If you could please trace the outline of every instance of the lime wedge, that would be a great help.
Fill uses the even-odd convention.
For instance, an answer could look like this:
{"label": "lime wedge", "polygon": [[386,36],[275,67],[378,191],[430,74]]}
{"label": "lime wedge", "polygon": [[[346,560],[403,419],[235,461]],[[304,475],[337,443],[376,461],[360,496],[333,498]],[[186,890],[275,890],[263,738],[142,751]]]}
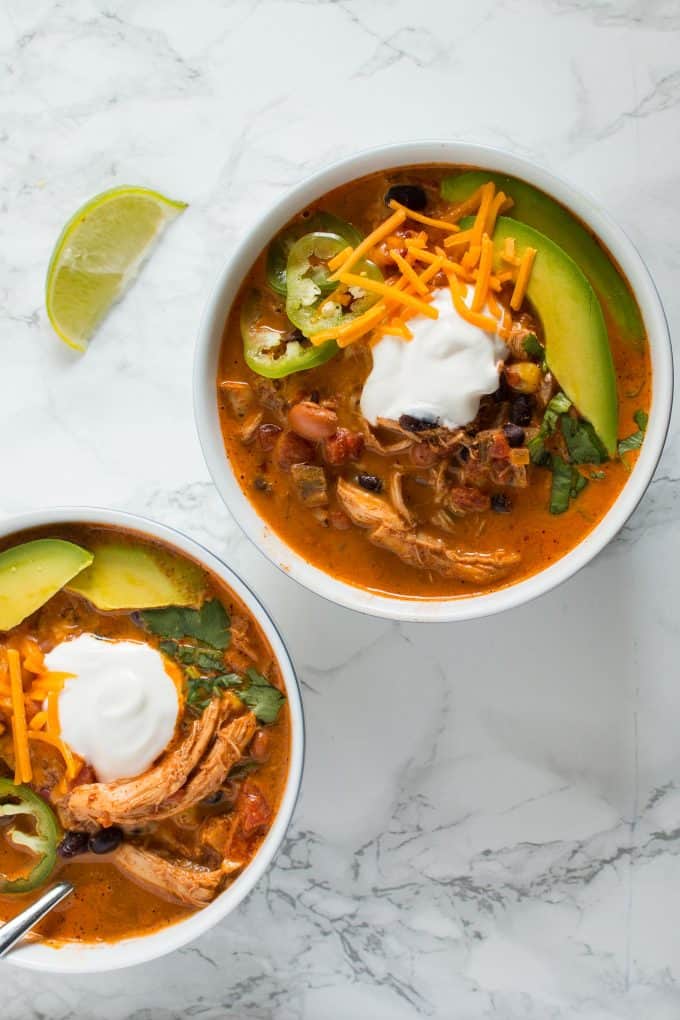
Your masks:
{"label": "lime wedge", "polygon": [[82,206],[66,224],[55,246],[48,269],[46,284],[46,304],[49,320],[61,339],[79,352],[86,350],[90,338],[113,303],[123,295],[166,225],[186,208],[186,203],[170,200],[159,193],[141,187],[123,186],[99,194]]}

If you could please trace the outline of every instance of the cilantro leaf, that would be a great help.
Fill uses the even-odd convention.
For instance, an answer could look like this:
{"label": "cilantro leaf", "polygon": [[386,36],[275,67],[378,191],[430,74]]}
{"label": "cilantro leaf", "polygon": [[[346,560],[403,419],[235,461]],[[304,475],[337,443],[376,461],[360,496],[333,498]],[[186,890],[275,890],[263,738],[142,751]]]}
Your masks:
{"label": "cilantro leaf", "polygon": [[551,460],[552,478],[550,501],[550,514],[561,514],[568,509],[571,495],[572,483],[572,467],[556,454]]}
{"label": "cilantro leaf", "polygon": [[523,347],[525,352],[531,357],[539,361],[542,361],[545,353],[543,348],[535,334],[528,334],[523,341]]}
{"label": "cilantro leaf", "polygon": [[219,600],[214,599],[204,604],[199,610],[175,606],[146,610],[140,613],[144,626],[152,633],[165,638],[179,639],[184,638],[193,638],[216,649],[224,650],[229,646],[231,638],[230,629],[230,617]]}
{"label": "cilantro leaf", "polygon": [[591,423],[587,421],[564,416],[561,420],[561,429],[566,443],[570,458],[573,463],[586,463],[597,464],[604,463],[608,458],[606,449],[598,437]]}
{"label": "cilantro leaf", "polygon": [[573,465],[566,462],[559,455],[553,455],[551,459],[551,469],[553,473],[550,502],[550,513],[555,514],[564,513],[568,508],[571,499],[575,498],[587,485],[588,481]]}
{"label": "cilantro leaf", "polygon": [[249,682],[248,687],[238,693],[241,699],[254,713],[259,721],[266,724],[274,722],[285,699],[284,695],[263,676],[257,672],[253,667],[246,671]]}
{"label": "cilantro leaf", "polygon": [[187,679],[187,706],[199,714],[207,708],[211,700],[215,697],[222,694],[225,690],[232,688],[239,688],[242,683],[242,678],[233,672],[212,677],[202,676]]}
{"label": "cilantro leaf", "polygon": [[222,651],[213,650],[208,647],[189,644],[181,644],[173,640],[168,640],[160,642],[160,650],[183,665],[197,667],[204,670],[220,670],[225,666]]}
{"label": "cilantro leaf", "polygon": [[548,466],[550,462],[550,455],[545,449],[545,440],[555,433],[561,415],[565,414],[571,406],[571,402],[564,393],[558,392],[547,404],[542,422],[538,432],[527,444],[532,463],[541,466]]}
{"label": "cilantro leaf", "polygon": [[590,478],[596,480],[601,480],[606,478],[606,472],[599,470],[595,471],[590,471]]}
{"label": "cilantro leaf", "polygon": [[620,457],[624,454],[630,451],[639,449],[642,445],[648,422],[648,417],[647,413],[640,409],[635,412],[633,417],[638,427],[638,431],[618,442],[618,453]]}

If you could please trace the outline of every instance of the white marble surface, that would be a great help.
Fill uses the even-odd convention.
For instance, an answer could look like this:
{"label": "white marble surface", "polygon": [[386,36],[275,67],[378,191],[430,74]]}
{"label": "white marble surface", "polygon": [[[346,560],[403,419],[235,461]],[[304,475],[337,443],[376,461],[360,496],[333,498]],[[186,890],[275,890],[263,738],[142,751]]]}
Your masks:
{"label": "white marble surface", "polygon": [[[416,1016],[478,1020],[674,1020],[680,1016],[680,683],[680,521],[680,444],[674,427],[657,479],[621,537],[583,573],[542,601],[497,619],[448,627],[402,626],[361,618],[323,603],[275,571],[240,535],[209,482],[194,433],[190,388],[193,340],[207,291],[225,254],[259,211],[304,175],[339,156],[374,143],[439,135],[499,144],[540,161],[599,198],[637,242],[656,277],[673,329],[680,319],[677,176],[680,159],[680,3],[676,0],[328,0],[124,0],[5,0],[0,7],[0,510],[7,512],[49,504],[107,504],[140,512],[185,529],[221,554],[260,592],[284,630],[302,674],[310,742],[304,792],[279,864],[239,911],[210,935],[171,958],[118,975],[63,979],[2,968],[0,1012],[4,1020],[39,1018],[306,1020],[405,1020]],[[87,196],[121,182],[147,184],[192,203],[82,359],[57,342],[45,319],[42,288],[49,251],[63,222]]]}

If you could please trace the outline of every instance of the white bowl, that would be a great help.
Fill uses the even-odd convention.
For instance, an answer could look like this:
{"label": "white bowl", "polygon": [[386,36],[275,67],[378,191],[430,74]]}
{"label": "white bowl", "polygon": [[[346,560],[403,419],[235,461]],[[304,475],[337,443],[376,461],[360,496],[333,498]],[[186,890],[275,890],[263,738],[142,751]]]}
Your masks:
{"label": "white bowl", "polygon": [[206,932],[233,911],[253,888],[271,863],[285,836],[300,789],[304,754],[304,721],[299,689],[294,668],[282,639],[273,621],[256,596],[238,576],[219,559],[197,543],[181,533],[150,520],[127,513],[105,509],[79,507],[37,511],[5,518],[0,523],[0,539],[30,528],[71,523],[99,524],[129,529],[159,540],[196,560],[226,583],[250,610],[270,644],[279,666],[286,690],[291,722],[290,762],[285,789],[274,823],[253,860],[228,888],[207,906],[181,921],[154,933],[110,943],[88,944],[67,944],[58,948],[40,942],[22,944],[6,957],[6,962],[33,970],[63,973],[88,973],[114,970],[152,960],[179,948]]}
{"label": "white bowl", "polygon": [[[258,221],[232,253],[222,271],[208,304],[199,332],[194,365],[194,406],[199,437],[210,473],[226,505],[247,536],[281,569],[311,590],[337,604],[372,615],[408,621],[457,621],[489,615],[525,603],[563,582],[590,561],[615,536],[635,508],[651,480],[663,448],[671,412],[673,377],[670,338],[661,302],[646,267],[630,240],[599,206],[542,168],[501,150],[466,143],[437,141],[395,144],[368,151],[329,166],[294,188]],[[543,571],[491,594],[435,600],[411,599],[374,593],[348,584],[315,567],[292,549],[264,522],[241,489],[225,452],[218,412],[216,379],[222,334],[229,310],[251,265],[273,236],[300,210],[334,188],[369,173],[395,167],[430,163],[466,165],[508,173],[534,184],[564,204],[593,229],[621,266],[640,305],[651,349],[653,397],[645,441],[629,481],[605,517],[574,549]]]}

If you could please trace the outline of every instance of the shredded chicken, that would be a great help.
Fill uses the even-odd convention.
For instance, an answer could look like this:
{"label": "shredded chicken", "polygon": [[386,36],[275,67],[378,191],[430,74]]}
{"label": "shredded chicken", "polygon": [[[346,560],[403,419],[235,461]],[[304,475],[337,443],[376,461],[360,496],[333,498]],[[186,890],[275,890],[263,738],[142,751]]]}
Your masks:
{"label": "shredded chicken", "polygon": [[[189,906],[200,908],[210,903],[217,893],[223,878],[228,871],[221,868],[211,870],[189,863],[172,862],[149,850],[127,843],[122,843],[114,853],[113,860],[118,869],[126,876],[150,892]],[[224,862],[228,865],[232,862]]]}
{"label": "shredded chicken", "polygon": [[76,786],[58,807],[63,826],[67,829],[107,827],[116,824],[125,824],[132,818],[138,819],[153,811],[155,806],[177,793],[201,760],[212,740],[219,724],[233,703],[231,698],[213,700],[177,747],[165,753],[159,763],[138,777],[109,783],[87,783]]}
{"label": "shredded chicken", "polygon": [[238,812],[233,811],[228,814],[221,814],[205,819],[201,826],[199,834],[199,841],[210,854],[216,854],[222,863],[222,872],[231,874],[243,867],[244,862],[232,859],[230,855],[233,838],[241,820]]}
{"label": "shredded chicken", "polygon": [[339,501],[352,521],[359,526],[368,528],[375,527],[385,524],[398,530],[405,527],[404,521],[387,500],[376,494],[363,489],[339,477],[336,490]]}
{"label": "shredded chicken", "polygon": [[393,506],[406,522],[411,523],[413,519],[404,499],[403,488],[403,473],[399,471],[393,471],[390,475],[388,486],[388,495]]}
{"label": "shredded chicken", "polygon": [[261,410],[252,413],[242,424],[239,431],[241,442],[245,445],[251,444],[254,440],[259,427],[262,423],[265,413]]}
{"label": "shredded chicken", "polygon": [[452,548],[441,539],[423,530],[419,530],[405,522],[387,501],[340,478],[337,484],[338,497],[345,510],[355,524],[370,529],[368,538],[376,545],[392,552],[404,562],[412,566],[429,570],[464,581],[487,582],[500,579],[508,574],[520,560],[520,554],[500,549],[493,553],[473,552],[464,552]]}
{"label": "shredded chicken", "polygon": [[[220,788],[233,767],[240,759],[253,736],[257,725],[256,718],[252,712],[247,712],[224,725],[218,732],[214,743],[193,775],[186,784],[175,796],[160,803],[158,807],[145,812],[143,821],[159,821],[189,809]],[[137,824],[141,819],[127,814],[126,819],[128,824],[133,821]]]}
{"label": "shredded chicken", "polygon": [[245,417],[253,402],[254,396],[253,392],[249,384],[245,381],[231,380],[225,380],[220,383],[220,389],[225,392],[231,406],[232,410],[236,417],[241,418]]}

